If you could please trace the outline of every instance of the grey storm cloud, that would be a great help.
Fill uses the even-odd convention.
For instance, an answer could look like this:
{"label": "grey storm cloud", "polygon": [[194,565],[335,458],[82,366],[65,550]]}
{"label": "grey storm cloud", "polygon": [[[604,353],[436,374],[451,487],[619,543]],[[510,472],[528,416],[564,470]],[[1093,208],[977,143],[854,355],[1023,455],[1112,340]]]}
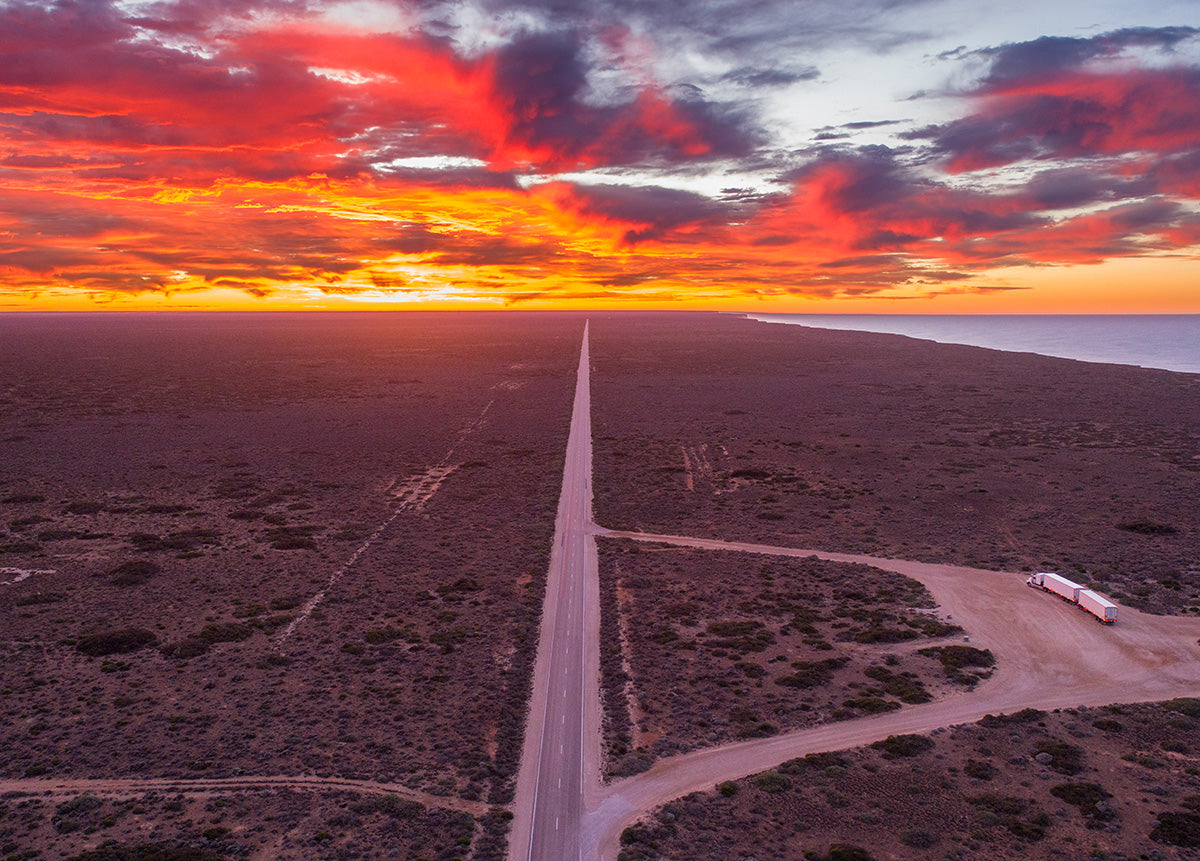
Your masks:
{"label": "grey storm cloud", "polygon": [[1200,36],[1200,28],[1181,26],[1155,28],[1123,28],[1088,38],[1045,36],[1033,40],[990,47],[968,52],[956,51],[942,56],[973,56],[985,59],[990,66],[983,82],[990,86],[1030,79],[1042,79],[1050,75],[1076,68],[1093,59],[1116,56],[1131,48],[1153,48],[1170,51],[1180,43]]}

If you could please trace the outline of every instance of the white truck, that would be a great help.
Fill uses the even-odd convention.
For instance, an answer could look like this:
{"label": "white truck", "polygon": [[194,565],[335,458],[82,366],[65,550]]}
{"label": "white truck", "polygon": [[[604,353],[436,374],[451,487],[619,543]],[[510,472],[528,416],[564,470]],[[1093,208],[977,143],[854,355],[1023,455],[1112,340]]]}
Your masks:
{"label": "white truck", "polygon": [[1118,606],[1103,596],[1055,573],[1039,571],[1026,580],[1027,585],[1052,593],[1079,606],[1093,615],[1104,624],[1114,624],[1117,618]]}
{"label": "white truck", "polygon": [[1039,587],[1044,590],[1058,595],[1064,599],[1073,603],[1078,603],[1078,596],[1084,587],[1056,573],[1048,572],[1038,572],[1026,581],[1028,585]]}
{"label": "white truck", "polygon": [[1079,606],[1091,613],[1101,622],[1105,624],[1114,624],[1117,618],[1117,605],[1090,589],[1084,589],[1079,592],[1078,602]]}

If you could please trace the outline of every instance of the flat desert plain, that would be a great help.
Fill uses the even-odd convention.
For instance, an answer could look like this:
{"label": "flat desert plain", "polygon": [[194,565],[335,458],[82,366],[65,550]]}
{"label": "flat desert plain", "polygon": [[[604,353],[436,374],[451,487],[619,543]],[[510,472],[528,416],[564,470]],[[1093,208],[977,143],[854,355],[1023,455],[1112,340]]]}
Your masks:
{"label": "flat desert plain", "polygon": [[931,343],[899,336],[814,329],[711,315],[688,317],[593,316],[592,335],[596,520],[610,529],[693,535],[1020,571],[1057,570],[1111,595],[1123,604],[1154,612],[1200,613],[1200,376]]}
{"label": "flat desert plain", "polygon": [[[6,317],[0,327],[0,534],[3,728],[0,732],[0,777],[221,779],[248,775],[347,778],[425,794],[430,805],[463,801],[477,814],[509,801],[518,758],[572,397],[582,319],[552,315],[370,315]],[[0,802],[2,856],[32,849],[60,858],[112,836],[197,841],[218,850],[278,858],[372,851],[381,828],[400,857],[453,857],[476,837],[477,858],[499,838],[400,806],[374,808],[350,787],[279,788],[284,800],[249,799],[237,784],[223,784],[204,805],[163,812],[164,789],[147,801],[75,813],[57,811],[62,799]]]}
{"label": "flat desert plain", "polygon": [[[1163,691],[1189,684],[1178,662],[1200,602],[1200,377],[924,343],[901,337],[804,329],[715,314],[14,315],[0,318],[0,710],[0,858],[117,859],[151,843],[167,858],[504,858],[585,319],[590,321],[595,510],[598,537],[605,786],[588,835],[642,817],[620,836],[622,858],[1075,857],[1197,857],[1200,700],[1175,697],[1165,704],[1053,709],[1055,665],[995,635],[1006,617],[981,614],[969,576],[1042,622],[1070,609],[1019,584],[1030,570],[1059,570],[1145,613],[1174,616],[1161,638]],[[834,739],[893,725],[910,727],[881,746],[771,760],[771,750],[808,745],[796,732],[860,726]],[[1072,707],[1108,688],[1078,676],[1105,669],[1083,654],[1066,662]],[[1000,686],[1008,716],[973,724],[972,697]],[[907,736],[940,703],[958,727]],[[1110,631],[1070,615],[1068,648]],[[1122,657],[1120,671],[1153,673],[1154,650]],[[1044,647],[1054,632],[1029,630]]]}
{"label": "flat desert plain", "polygon": [[[723,317],[642,319],[593,317],[593,408],[604,630],[620,645],[602,643],[607,767],[616,798],[677,796],[622,832],[619,858],[784,858],[807,859],[1053,857],[1198,858],[1200,766],[1195,741],[1200,700],[1190,696],[1159,705],[1021,712],[1022,696],[1095,703],[1196,676],[1196,625],[1124,613],[1133,642],[1086,651],[1094,636],[1127,634],[1090,622],[1077,610],[1019,584],[1034,570],[1057,570],[1145,612],[1195,618],[1200,612],[1200,531],[1192,513],[1200,508],[1200,377],[928,343],[896,336],[800,329]],[[703,761],[732,775],[775,735],[820,724],[824,736],[854,739],[889,714],[943,699],[946,713],[970,714],[973,695],[1020,715],[887,739],[867,748],[801,757],[739,780],[714,780],[694,794]],[[909,571],[947,604],[933,608],[913,579],[886,571]],[[802,751],[809,744],[801,733],[774,746]],[[1104,681],[1108,671],[1134,675],[1131,686]]]}

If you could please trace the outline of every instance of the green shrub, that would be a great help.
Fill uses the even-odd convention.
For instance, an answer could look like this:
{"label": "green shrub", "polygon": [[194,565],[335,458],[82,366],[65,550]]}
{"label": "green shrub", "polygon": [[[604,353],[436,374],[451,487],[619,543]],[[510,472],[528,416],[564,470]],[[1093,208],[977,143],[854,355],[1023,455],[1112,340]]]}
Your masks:
{"label": "green shrub", "polygon": [[998,769],[991,763],[987,761],[977,761],[973,759],[968,759],[963,769],[964,773],[973,778],[983,780],[990,780],[998,773]]}
{"label": "green shrub", "polygon": [[774,793],[786,790],[791,787],[791,781],[785,776],[777,771],[771,770],[754,775],[753,782],[757,788],[765,792]]}
{"label": "green shrub", "polygon": [[882,755],[886,759],[917,756],[934,748],[936,743],[929,737],[918,735],[905,734],[889,736],[870,745],[874,749],[882,751]]}
{"label": "green shrub", "polygon": [[866,850],[858,846],[847,844],[836,844],[831,845],[826,857],[828,861],[874,861],[874,857]]}
{"label": "green shrub", "polygon": [[1046,753],[1052,757],[1049,767],[1057,772],[1068,776],[1078,774],[1084,768],[1084,752],[1082,748],[1059,741],[1043,740],[1037,744],[1035,750],[1039,753]]}
{"label": "green shrub", "polygon": [[118,587],[127,587],[140,585],[146,582],[160,571],[160,567],[154,563],[146,560],[132,560],[119,565],[109,573],[109,582]]}
{"label": "green shrub", "polygon": [[1165,812],[1158,815],[1158,823],[1151,832],[1150,836],[1152,840],[1170,845],[1189,848],[1200,847],[1200,814],[1180,812]]}
{"label": "green shrub", "polygon": [[725,781],[718,785],[717,789],[720,794],[725,797],[731,797],[737,794],[740,787],[735,781]]}
{"label": "green shrub", "polygon": [[921,830],[910,830],[902,833],[900,837],[901,843],[912,848],[925,849],[932,848],[937,842],[937,836],[927,831]]}
{"label": "green shrub", "polygon": [[1051,794],[1067,803],[1079,808],[1085,815],[1096,812],[1098,803],[1112,797],[1099,784],[1086,782],[1058,784],[1050,789]]}
{"label": "green shrub", "polygon": [[131,652],[156,645],[157,639],[153,632],[142,628],[131,627],[82,636],[77,640],[75,647],[78,652],[94,657]]}
{"label": "green shrub", "polygon": [[198,639],[202,640],[211,644],[219,643],[244,641],[253,635],[255,629],[250,625],[238,622],[220,622],[207,624],[197,635]]}
{"label": "green shrub", "polygon": [[865,669],[864,674],[881,683],[886,693],[896,697],[906,703],[915,704],[929,702],[932,698],[918,677],[911,673],[895,673],[885,667],[873,666]]}
{"label": "green shrub", "polygon": [[3,498],[0,502],[7,504],[27,504],[45,502],[45,497],[39,494],[23,493],[16,493]]}
{"label": "green shrub", "polygon": [[844,700],[843,707],[863,711],[869,714],[876,714],[901,709],[901,703],[872,696],[862,696],[857,698]]}
{"label": "green shrub", "polygon": [[1164,704],[1168,710],[1180,713],[1192,717],[1200,717],[1200,698],[1186,697],[1169,700]]}
{"label": "green shrub", "polygon": [[446,595],[478,591],[483,588],[473,579],[469,577],[462,577],[450,583],[441,584],[435,589],[439,594]]}
{"label": "green shrub", "polygon": [[184,847],[170,847],[164,844],[121,844],[114,841],[106,841],[96,848],[71,857],[68,861],[223,861],[225,857],[210,850]]}
{"label": "green shrub", "polygon": [[33,606],[54,603],[64,600],[66,596],[62,593],[50,592],[43,593],[40,592],[22,596],[16,599],[15,606]]}
{"label": "green shrub", "polygon": [[93,811],[101,807],[103,803],[101,799],[93,795],[85,794],[61,803],[56,806],[57,815],[68,816],[76,816]]}
{"label": "green shrub", "polygon": [[980,720],[980,724],[989,728],[994,728],[1012,725],[1029,724],[1045,718],[1045,712],[1037,709],[1027,708],[1009,715],[986,715]]}
{"label": "green shrub", "polygon": [[402,638],[411,643],[421,642],[421,638],[412,627],[407,627],[400,629],[390,626],[365,631],[364,638],[368,644],[377,645],[388,643]]}
{"label": "green shrub", "polygon": [[798,661],[793,663],[792,667],[795,672],[775,679],[776,685],[800,688],[812,688],[827,684],[832,678],[835,671],[846,664],[848,659],[844,657],[840,657],[811,662]]}
{"label": "green shrub", "polygon": [[1160,536],[1177,534],[1177,528],[1171,525],[1159,523],[1147,520],[1135,520],[1121,523],[1117,525],[1118,529],[1138,534],[1152,536]]}
{"label": "green shrub", "polygon": [[129,536],[129,541],[138,551],[145,552],[178,551],[184,552],[191,551],[203,545],[215,543],[220,534],[214,530],[208,529],[192,529],[173,532],[164,537],[148,533],[134,533]]}
{"label": "green shrub", "polygon": [[205,654],[210,649],[210,642],[198,638],[190,637],[176,642],[165,644],[160,648],[160,652],[166,657],[177,660],[185,660]]}
{"label": "green shrub", "polygon": [[705,630],[712,638],[704,642],[708,647],[729,649],[741,653],[764,651],[767,647],[775,642],[774,634],[759,621],[751,620],[729,620],[710,623]]}
{"label": "green shrub", "polygon": [[369,796],[351,805],[353,811],[361,814],[380,813],[395,819],[408,820],[414,820],[425,814],[425,808],[418,802],[402,798],[395,794],[390,793],[382,795]]}

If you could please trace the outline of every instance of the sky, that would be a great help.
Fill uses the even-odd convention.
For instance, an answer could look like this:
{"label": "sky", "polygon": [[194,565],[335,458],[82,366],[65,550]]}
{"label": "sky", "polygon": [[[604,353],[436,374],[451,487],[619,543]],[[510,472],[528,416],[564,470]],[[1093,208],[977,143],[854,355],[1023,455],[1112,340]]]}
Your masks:
{"label": "sky", "polygon": [[558,0],[66,0],[59,2],[0,1],[0,310],[57,310],[476,308],[685,308],[818,313],[1199,313],[1200,307],[1200,3],[1195,0]]}

